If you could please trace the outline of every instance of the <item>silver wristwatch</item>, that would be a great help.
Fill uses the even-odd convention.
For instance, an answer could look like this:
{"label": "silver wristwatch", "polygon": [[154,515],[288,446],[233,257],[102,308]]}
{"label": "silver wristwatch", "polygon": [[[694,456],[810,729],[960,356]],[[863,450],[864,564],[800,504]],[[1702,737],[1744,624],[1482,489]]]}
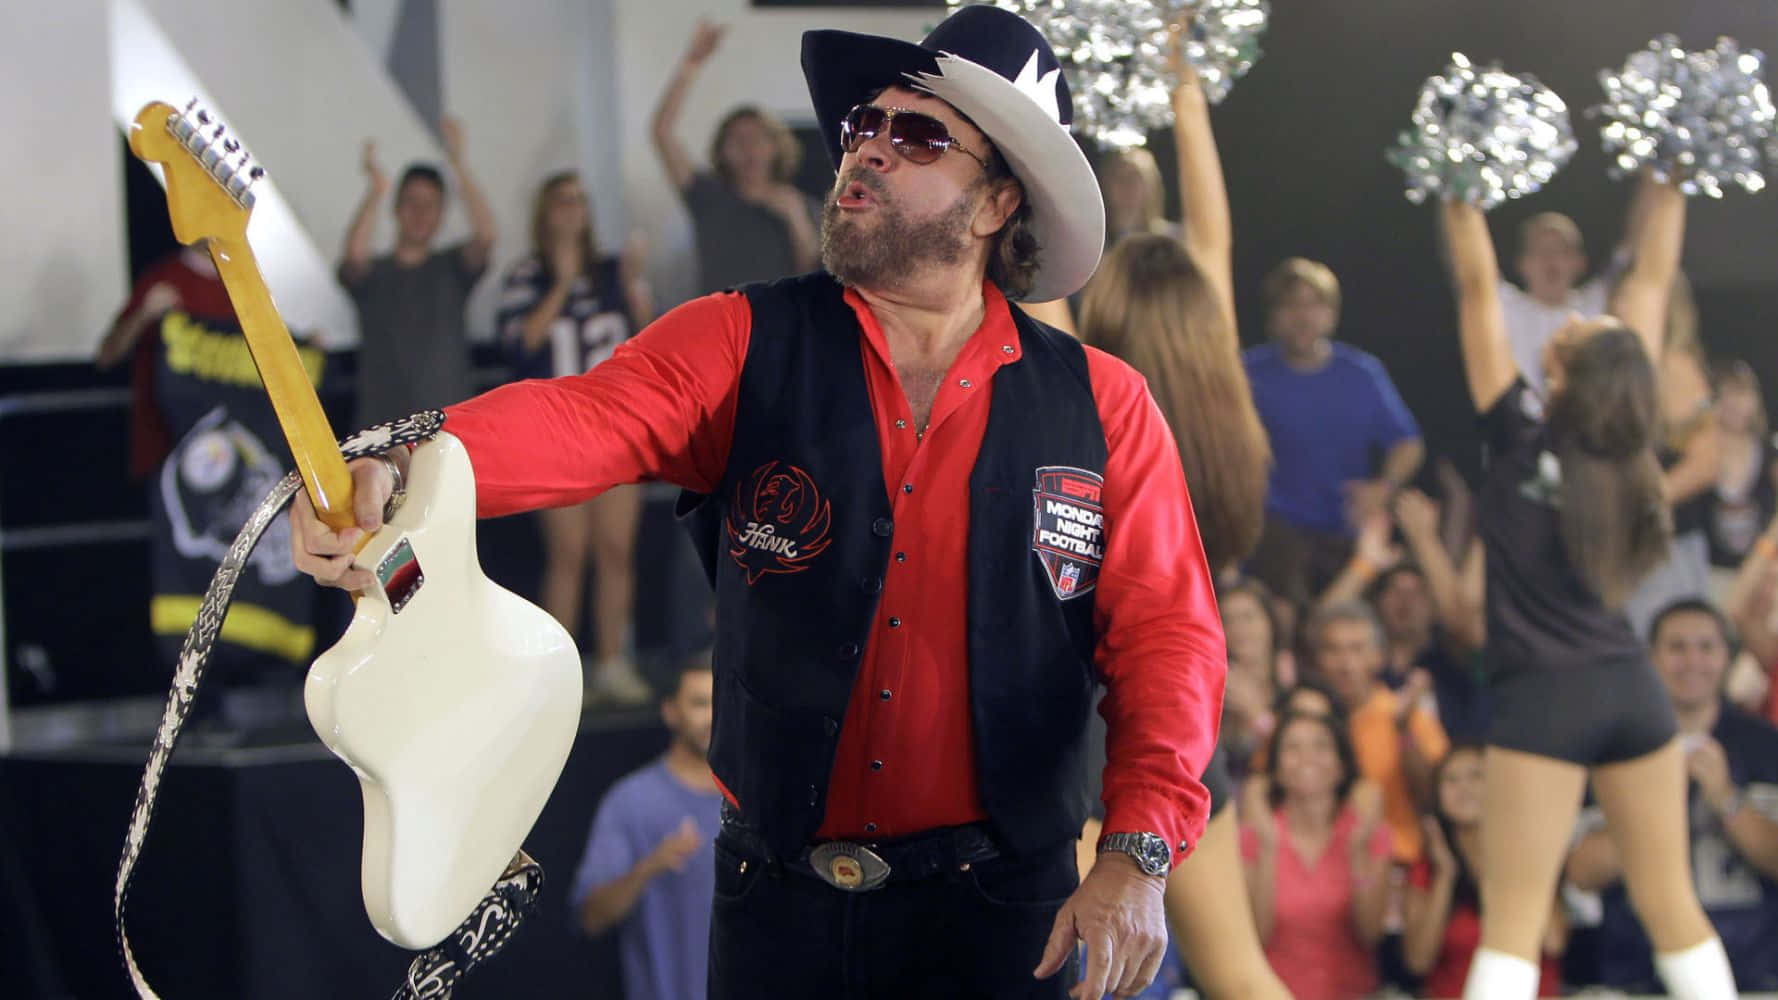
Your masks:
{"label": "silver wristwatch", "polygon": [[1101,836],[1097,848],[1100,854],[1112,852],[1124,854],[1132,858],[1144,874],[1164,878],[1171,870],[1172,852],[1166,841],[1158,835],[1150,833],[1117,833]]}

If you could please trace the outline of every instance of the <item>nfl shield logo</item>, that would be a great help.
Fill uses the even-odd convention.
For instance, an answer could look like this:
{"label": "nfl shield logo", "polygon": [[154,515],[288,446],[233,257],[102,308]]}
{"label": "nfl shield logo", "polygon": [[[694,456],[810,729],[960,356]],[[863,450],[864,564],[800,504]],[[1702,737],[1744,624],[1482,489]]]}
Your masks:
{"label": "nfl shield logo", "polygon": [[1080,567],[1073,563],[1068,563],[1061,568],[1057,581],[1057,587],[1062,596],[1073,592],[1080,578]]}

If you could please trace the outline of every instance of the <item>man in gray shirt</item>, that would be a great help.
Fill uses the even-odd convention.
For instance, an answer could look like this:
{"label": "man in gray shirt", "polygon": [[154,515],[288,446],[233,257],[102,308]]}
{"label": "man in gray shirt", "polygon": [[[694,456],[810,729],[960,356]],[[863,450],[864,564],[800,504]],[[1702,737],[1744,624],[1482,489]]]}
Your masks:
{"label": "man in gray shirt", "polygon": [[374,158],[374,143],[365,144],[364,165],[369,187],[350,228],[338,276],[358,309],[361,333],[358,367],[358,428],[457,402],[473,394],[464,316],[467,299],[489,264],[496,231],[493,215],[463,160],[461,127],[447,117],[440,129],[473,229],[469,240],[437,251],[433,246],[446,204],[444,177],[437,168],[419,163],[406,168],[397,187],[394,205],[397,233],[392,253],[371,257],[377,209],[390,184]]}

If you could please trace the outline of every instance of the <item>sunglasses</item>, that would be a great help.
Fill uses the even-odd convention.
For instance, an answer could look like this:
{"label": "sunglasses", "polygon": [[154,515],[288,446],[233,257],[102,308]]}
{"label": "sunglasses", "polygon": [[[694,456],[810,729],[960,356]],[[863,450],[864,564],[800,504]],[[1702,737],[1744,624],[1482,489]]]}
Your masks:
{"label": "sunglasses", "polygon": [[952,136],[943,122],[929,115],[905,109],[886,109],[867,104],[861,104],[852,108],[841,122],[840,142],[843,152],[854,153],[862,143],[887,131],[891,146],[906,159],[916,164],[925,165],[935,162],[946,152],[953,149],[965,153],[988,170],[988,164],[983,158],[962,145]]}

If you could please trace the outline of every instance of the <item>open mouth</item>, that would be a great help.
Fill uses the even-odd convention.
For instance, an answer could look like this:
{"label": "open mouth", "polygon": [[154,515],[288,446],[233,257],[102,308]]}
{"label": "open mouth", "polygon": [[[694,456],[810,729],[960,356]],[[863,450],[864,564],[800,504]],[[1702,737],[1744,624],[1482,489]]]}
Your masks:
{"label": "open mouth", "polygon": [[876,200],[869,187],[862,182],[856,180],[845,185],[836,199],[836,205],[842,209],[860,209],[874,205]]}

